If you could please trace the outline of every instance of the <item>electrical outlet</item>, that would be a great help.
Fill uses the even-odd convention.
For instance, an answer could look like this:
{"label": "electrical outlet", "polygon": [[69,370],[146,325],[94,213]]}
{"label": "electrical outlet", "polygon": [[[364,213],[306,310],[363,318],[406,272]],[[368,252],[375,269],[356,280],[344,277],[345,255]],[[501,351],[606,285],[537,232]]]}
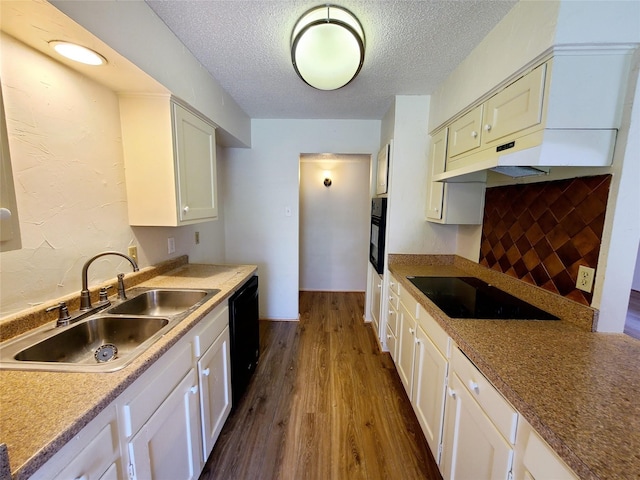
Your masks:
{"label": "electrical outlet", "polygon": [[197,246],[200,242],[200,235],[198,231],[196,231],[195,234],[195,243]]}
{"label": "electrical outlet", "polygon": [[173,237],[169,237],[168,240],[168,254],[172,254],[175,253],[175,238]]}
{"label": "electrical outlet", "polygon": [[137,264],[138,259],[137,254],[137,246],[133,245],[132,245],[128,247],[128,256],[131,257]]}
{"label": "electrical outlet", "polygon": [[595,269],[581,265],[580,264],[578,272],[578,276],[576,284],[576,288],[577,288],[586,292],[591,293],[593,286],[594,279],[595,273]]}

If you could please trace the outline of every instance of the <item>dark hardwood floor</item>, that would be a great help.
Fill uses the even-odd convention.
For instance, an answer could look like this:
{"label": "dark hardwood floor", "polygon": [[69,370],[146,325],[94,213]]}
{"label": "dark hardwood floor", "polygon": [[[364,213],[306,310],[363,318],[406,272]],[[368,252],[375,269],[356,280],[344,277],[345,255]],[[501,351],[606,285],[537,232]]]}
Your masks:
{"label": "dark hardwood floor", "polygon": [[300,292],[301,322],[260,322],[261,360],[244,397],[225,425],[199,480],[220,479],[230,480],[251,479],[442,479],[390,357],[379,352],[371,326],[363,323],[364,293]]}

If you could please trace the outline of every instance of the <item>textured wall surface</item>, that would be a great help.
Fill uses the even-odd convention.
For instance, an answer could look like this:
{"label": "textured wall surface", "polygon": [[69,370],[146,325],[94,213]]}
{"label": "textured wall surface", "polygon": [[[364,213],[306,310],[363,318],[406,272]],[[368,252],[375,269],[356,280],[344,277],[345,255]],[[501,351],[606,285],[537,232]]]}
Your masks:
{"label": "textured wall surface", "polygon": [[531,184],[487,188],[480,257],[481,264],[587,305],[591,304],[592,294],[575,289],[579,265],[597,268],[611,178],[610,174]]}

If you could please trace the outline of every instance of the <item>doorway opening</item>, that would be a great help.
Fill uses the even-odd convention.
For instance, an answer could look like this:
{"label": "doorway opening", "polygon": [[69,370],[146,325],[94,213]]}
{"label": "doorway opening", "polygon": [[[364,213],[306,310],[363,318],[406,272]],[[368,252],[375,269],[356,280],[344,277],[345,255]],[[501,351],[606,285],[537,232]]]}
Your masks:
{"label": "doorway opening", "polygon": [[640,244],[639,244],[637,257],[636,258],[634,274],[631,289],[627,314],[624,329],[624,333],[637,339],[640,339]]}
{"label": "doorway opening", "polygon": [[299,290],[307,291],[366,292],[369,236],[371,154],[302,154],[300,158],[299,219]]}

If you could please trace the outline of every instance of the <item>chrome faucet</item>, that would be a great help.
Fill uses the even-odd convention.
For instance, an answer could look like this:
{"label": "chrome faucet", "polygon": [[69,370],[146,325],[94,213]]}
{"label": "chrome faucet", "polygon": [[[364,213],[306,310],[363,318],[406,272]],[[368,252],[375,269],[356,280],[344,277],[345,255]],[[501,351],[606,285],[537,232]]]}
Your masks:
{"label": "chrome faucet", "polygon": [[140,271],[136,262],[130,257],[122,253],[114,251],[107,251],[98,254],[88,260],[84,265],[82,271],[82,288],[80,296],[80,311],[86,311],[92,309],[91,301],[88,286],[88,269],[92,262],[98,258],[108,255],[114,255],[122,257],[129,261],[131,263],[134,272]]}

